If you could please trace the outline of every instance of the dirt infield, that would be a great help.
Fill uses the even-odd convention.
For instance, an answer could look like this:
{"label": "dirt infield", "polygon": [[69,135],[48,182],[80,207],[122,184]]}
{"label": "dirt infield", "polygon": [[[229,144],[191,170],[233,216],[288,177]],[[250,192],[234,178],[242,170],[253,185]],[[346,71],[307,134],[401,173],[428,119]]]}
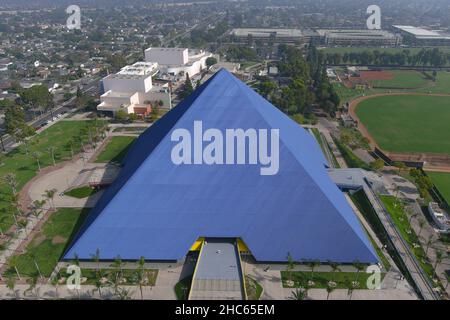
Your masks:
{"label": "dirt infield", "polygon": [[388,157],[394,161],[415,162],[425,162],[431,168],[435,167],[440,169],[442,171],[450,171],[450,155],[427,153],[402,153],[388,152],[382,149],[360,120],[356,113],[357,106],[362,102],[369,99],[386,96],[400,96],[404,95],[427,96],[450,97],[450,94],[436,94],[414,93],[383,93],[381,94],[377,94],[359,97],[351,102],[349,108],[349,114],[357,123],[358,129],[369,141],[372,148],[377,148],[385,153]]}
{"label": "dirt infield", "polygon": [[393,73],[389,71],[361,71],[360,74],[360,78],[364,80],[365,81],[386,80],[390,80],[394,79],[395,76],[394,73]]}
{"label": "dirt infield", "polygon": [[344,81],[344,83],[347,87],[352,88],[356,85],[364,85],[370,87],[371,87],[373,81],[391,80],[395,77],[394,73],[393,73],[389,71],[361,71],[359,77],[353,76]]}

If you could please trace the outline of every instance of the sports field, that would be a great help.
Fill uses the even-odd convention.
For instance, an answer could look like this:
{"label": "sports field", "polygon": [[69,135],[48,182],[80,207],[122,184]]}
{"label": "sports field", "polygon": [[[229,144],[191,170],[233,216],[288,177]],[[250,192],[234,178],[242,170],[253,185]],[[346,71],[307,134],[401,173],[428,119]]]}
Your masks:
{"label": "sports field", "polygon": [[[341,53],[339,54],[352,53],[361,53],[367,51],[378,51],[382,53],[386,52],[392,54],[396,53],[400,53],[405,50],[409,50],[411,54],[416,54],[424,48],[406,48],[400,47],[384,48],[362,47],[338,47],[334,48],[330,47],[331,48],[318,48],[328,54]],[[450,47],[439,47],[440,50],[444,52],[450,52]]]}
{"label": "sports field", "polygon": [[384,79],[376,80],[371,81],[374,88],[381,88],[404,89],[409,89],[422,88],[428,85],[431,85],[431,81],[427,79],[423,74],[417,71],[411,70],[395,70],[391,71],[385,71],[386,77]]}
{"label": "sports field", "polygon": [[427,175],[431,178],[433,182],[448,204],[450,204],[450,173],[432,172],[427,172]]}
{"label": "sports field", "polygon": [[434,96],[404,95],[396,96],[384,96],[371,98],[363,101],[356,107],[356,114],[369,133],[382,149],[393,152],[404,153],[427,153],[450,154],[450,97]]}

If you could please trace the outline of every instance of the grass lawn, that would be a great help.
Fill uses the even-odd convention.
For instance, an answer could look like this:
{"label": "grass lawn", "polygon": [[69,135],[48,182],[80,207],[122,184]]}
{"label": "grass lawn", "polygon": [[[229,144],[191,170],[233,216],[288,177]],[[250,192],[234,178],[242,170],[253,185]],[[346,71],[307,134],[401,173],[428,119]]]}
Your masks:
{"label": "grass lawn", "polygon": [[380,146],[386,151],[399,152],[428,153],[433,153],[450,154],[450,128],[449,124],[450,114],[450,97],[440,97],[418,96],[412,95],[410,96],[391,96],[377,97],[363,101],[357,107],[356,112],[359,118]]}
{"label": "grass lawn", "polygon": [[448,204],[450,205],[450,173],[431,172],[427,172],[427,174],[431,179],[434,184],[445,199]]}
{"label": "grass lawn", "polygon": [[[38,272],[33,260],[33,255],[35,256],[35,260],[39,267],[41,272],[45,277],[49,277],[66,248],[86,217],[89,209],[85,209],[61,208],[51,215],[49,219],[45,224],[41,232],[36,235],[26,249],[25,253],[18,256],[17,267],[21,276],[30,276]],[[15,275],[15,271],[11,268],[6,271],[6,274]]]}
{"label": "grass lawn", "polygon": [[[116,276],[117,270],[113,269],[102,269],[98,270],[94,269],[81,269],[81,277],[87,280],[81,284],[86,285],[95,285],[98,278],[97,272],[101,272],[99,274],[100,278],[108,279],[112,281]],[[121,280],[121,285],[136,285],[136,279],[138,275],[137,273],[140,272],[140,269],[123,269],[119,276]],[[154,269],[144,269],[144,280],[145,286],[155,286],[156,280],[158,274],[158,270]],[[68,276],[65,270],[61,270],[59,274],[59,278]]]}
{"label": "grass lawn", "polygon": [[81,199],[86,198],[98,192],[98,190],[90,187],[88,186],[84,186],[79,188],[68,190],[70,191],[65,192],[65,195],[72,197]]}
{"label": "grass lawn", "polygon": [[262,287],[257,281],[250,277],[247,276],[245,277],[246,281],[245,281],[247,296],[248,300],[259,300],[263,292],[263,288]]}
{"label": "grass lawn", "polygon": [[418,71],[410,70],[395,70],[390,72],[394,73],[394,78],[389,80],[380,80],[372,81],[373,87],[377,88],[408,89],[422,88],[428,85],[430,85],[430,81],[426,79],[424,75]]}
{"label": "grass lawn", "polygon": [[95,162],[99,163],[110,162],[116,162],[120,163],[123,160],[132,144],[136,138],[127,136],[115,136],[109,141],[105,148],[98,156]]}
{"label": "grass lawn", "polygon": [[405,239],[418,261],[420,265],[427,275],[429,276],[430,280],[433,280],[435,273],[432,265],[428,261],[424,250],[420,244],[417,234],[412,229],[409,223],[409,218],[405,212],[402,204],[397,202],[396,198],[392,196],[380,196],[380,198],[393,220],[399,231],[403,239]]}
{"label": "grass lawn", "polygon": [[437,81],[435,82],[429,87],[418,90],[420,92],[430,93],[434,93],[436,94],[441,93],[450,94],[450,72],[444,72],[442,71],[437,73]]}
{"label": "grass lawn", "polygon": [[[24,144],[5,155],[2,166],[0,166],[0,177],[4,177],[7,173],[14,173],[18,184],[17,193],[30,180],[37,174],[38,168],[36,160],[32,157],[32,153],[37,151],[40,155],[39,159],[41,168],[53,165],[51,154],[47,149],[51,147],[55,148],[55,161],[58,162],[71,159],[71,152],[67,142],[74,139],[73,150],[75,154],[80,152],[81,148],[81,141],[76,139],[81,139],[86,146],[88,139],[87,129],[89,125],[93,125],[94,121],[65,121],[63,120],[56,123],[41,133],[37,134],[29,140],[28,147],[28,155]],[[0,227],[5,232],[13,223],[13,218],[11,212],[11,189],[4,183],[0,183]]]}
{"label": "grass lawn", "polygon": [[[311,279],[315,284],[313,288],[327,288],[327,283],[331,281],[336,282],[336,289],[347,289],[351,286],[351,282],[356,281],[360,283],[359,289],[367,289],[367,280],[373,273],[367,273],[363,271],[359,272],[314,272],[314,276],[310,271],[297,271],[291,272],[285,271],[281,271],[281,275],[284,288],[297,287],[304,287]],[[294,286],[288,286],[287,281],[290,280],[294,282]],[[385,274],[383,272],[380,277],[383,279]]]}

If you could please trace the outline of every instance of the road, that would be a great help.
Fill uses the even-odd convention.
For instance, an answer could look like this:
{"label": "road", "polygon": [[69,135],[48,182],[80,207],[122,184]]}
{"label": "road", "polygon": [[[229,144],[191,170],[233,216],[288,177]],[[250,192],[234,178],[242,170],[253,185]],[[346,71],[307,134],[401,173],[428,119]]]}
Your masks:
{"label": "road", "polygon": [[[215,13],[207,17],[202,20],[201,22],[194,25],[181,34],[178,34],[171,38],[164,40],[161,42],[161,46],[164,47],[170,44],[170,42],[175,40],[179,38],[183,38],[190,34],[192,30],[199,28],[204,27],[211,23],[217,22],[219,19],[225,15],[225,13],[218,13],[218,17]],[[178,45],[175,46],[178,47]]]}

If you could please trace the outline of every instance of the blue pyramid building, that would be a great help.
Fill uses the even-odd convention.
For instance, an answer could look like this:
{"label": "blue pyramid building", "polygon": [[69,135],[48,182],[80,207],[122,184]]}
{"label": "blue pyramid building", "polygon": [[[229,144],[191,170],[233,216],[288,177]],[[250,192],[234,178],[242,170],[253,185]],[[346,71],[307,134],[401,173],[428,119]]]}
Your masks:
{"label": "blue pyramid building", "polygon": [[[109,260],[119,255],[126,260],[135,260],[143,256],[147,260],[171,261],[183,259],[199,237],[211,238],[239,238],[244,242],[255,259],[260,262],[285,262],[289,253],[295,261],[309,260],[332,261],[342,263],[360,262],[369,263],[379,262],[377,256],[354,213],[342,193],[329,177],[326,170],[327,163],[317,143],[311,135],[250,88],[225,70],[221,70],[141,135],[129,151],[119,177],[105,192],[87,219],[63,258],[72,259],[76,253],[80,259],[88,259],[99,249],[102,259]],[[230,128],[279,130],[279,169],[277,174],[262,176],[259,165],[249,164],[234,165],[174,164],[171,158],[172,149],[176,143],[171,140],[171,135],[175,129],[185,129],[193,134],[194,121],[202,121],[203,129],[214,128],[225,130]]]}

